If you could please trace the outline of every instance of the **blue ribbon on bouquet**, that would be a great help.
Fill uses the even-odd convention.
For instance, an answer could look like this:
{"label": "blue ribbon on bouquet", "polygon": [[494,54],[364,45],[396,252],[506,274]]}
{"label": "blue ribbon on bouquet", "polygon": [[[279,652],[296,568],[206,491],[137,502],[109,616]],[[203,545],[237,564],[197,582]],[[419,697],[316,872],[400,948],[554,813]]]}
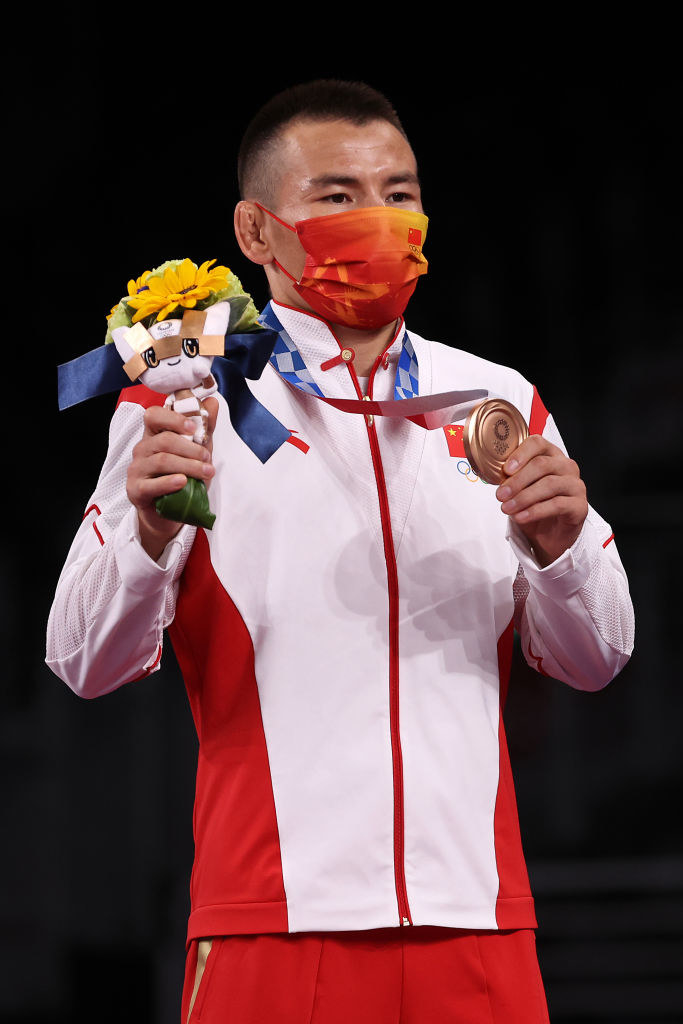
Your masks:
{"label": "blue ribbon on bouquet", "polygon": [[[227,404],[232,425],[238,435],[264,464],[292,434],[254,397],[244,378],[255,380],[260,377],[269,360],[278,337],[278,332],[270,328],[262,328],[254,332],[228,334],[225,340],[225,356],[214,356],[211,371]],[[124,370],[121,358],[114,344],[106,344],[58,366],[58,399],[60,411],[87,399],[133,386],[138,382],[129,379]]]}

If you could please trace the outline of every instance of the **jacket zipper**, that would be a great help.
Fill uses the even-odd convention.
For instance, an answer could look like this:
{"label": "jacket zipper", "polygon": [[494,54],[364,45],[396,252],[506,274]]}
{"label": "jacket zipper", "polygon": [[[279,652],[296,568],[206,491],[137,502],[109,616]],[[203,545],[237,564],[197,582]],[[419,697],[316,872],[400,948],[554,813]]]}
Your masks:
{"label": "jacket zipper", "polygon": [[[392,759],[394,803],[394,874],[399,916],[401,926],[413,925],[408,901],[404,860],[404,793],[402,752],[400,739],[399,660],[399,596],[397,567],[386,482],[374,418],[367,414],[365,420],[378,495],[388,586],[389,612],[389,671],[390,727]],[[371,399],[374,377],[384,353],[373,366],[369,379],[367,399]],[[363,397],[354,368],[349,362],[348,366],[358,397]]]}

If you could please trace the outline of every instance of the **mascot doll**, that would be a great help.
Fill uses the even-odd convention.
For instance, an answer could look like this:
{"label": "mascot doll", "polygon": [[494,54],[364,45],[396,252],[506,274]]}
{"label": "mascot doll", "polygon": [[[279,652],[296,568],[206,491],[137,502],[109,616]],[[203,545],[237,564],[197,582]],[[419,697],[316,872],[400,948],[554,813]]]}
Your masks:
{"label": "mascot doll", "polygon": [[[215,259],[198,266],[187,259],[165,263],[128,284],[128,292],[111,311],[105,343],[113,342],[122,360],[124,372],[131,382],[139,382],[154,391],[166,395],[165,406],[196,421],[193,442],[205,444],[207,412],[202,402],[217,391],[218,385],[211,371],[214,356],[223,356],[227,332],[248,329],[254,325],[258,313],[250,297],[242,291],[240,283],[226,266],[213,266]],[[155,506],[162,517],[211,529],[215,521],[204,482],[190,478],[182,490],[158,499]]]}

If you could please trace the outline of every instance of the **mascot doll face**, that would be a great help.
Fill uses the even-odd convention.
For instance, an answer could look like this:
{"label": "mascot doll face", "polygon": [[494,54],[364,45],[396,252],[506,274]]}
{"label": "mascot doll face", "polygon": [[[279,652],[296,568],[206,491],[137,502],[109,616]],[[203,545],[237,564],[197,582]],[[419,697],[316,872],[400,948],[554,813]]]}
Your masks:
{"label": "mascot doll face", "polygon": [[116,328],[112,333],[115,345],[124,363],[124,368],[131,379],[138,380],[152,390],[167,395],[183,389],[190,389],[200,384],[210,373],[214,355],[223,354],[225,335],[229,324],[230,306],[228,300],[216,304],[201,312],[187,310],[182,319],[169,319],[160,321],[146,329],[139,323],[130,328]]}
{"label": "mascot doll face", "polygon": [[[148,368],[139,377],[140,382],[155,391],[167,394],[185,388],[191,388],[197,385],[211,372],[212,357],[199,354],[199,340],[195,338],[181,338],[180,343],[180,352],[176,355],[159,358],[152,346],[141,353]],[[177,337],[180,332],[182,322],[178,320],[166,320],[152,326],[149,332],[155,341],[166,338]]]}

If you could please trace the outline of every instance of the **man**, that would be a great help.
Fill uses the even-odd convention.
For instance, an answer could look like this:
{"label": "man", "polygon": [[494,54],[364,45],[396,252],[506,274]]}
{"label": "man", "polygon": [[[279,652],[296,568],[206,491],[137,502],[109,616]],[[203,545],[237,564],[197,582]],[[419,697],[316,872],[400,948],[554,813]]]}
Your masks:
{"label": "man", "polygon": [[[515,372],[405,331],[401,313],[426,263],[421,250],[425,229],[415,157],[387,99],[362,84],[317,81],[276,96],[255,118],[243,139],[235,230],[243,255],[264,267],[273,298],[263,319],[280,333],[272,361],[252,390],[293,435],[263,467],[233,433],[223,400],[209,400],[212,445],[197,453],[184,418],[162,408],[141,388],[124,397],[113,420],[109,453],[87,516],[67,560],[51,616],[48,662],[78,693],[95,697],[157,668],[167,624],[185,679],[200,742],[183,1021],[383,1022],[542,1022],[548,1017],[534,947],[535,917],[522,852],[501,714],[515,622],[529,664],[582,690],[604,687],[630,656],[633,627],[628,588],[610,529],[587,504],[584,485],[535,389]],[[507,459],[505,483],[495,489],[479,481],[459,449],[461,426],[430,431],[405,418],[343,413],[325,398],[400,400],[457,389],[485,389],[515,404],[530,423],[531,436]],[[153,500],[184,485],[188,475],[208,480],[217,523],[210,534],[158,518]]]}

